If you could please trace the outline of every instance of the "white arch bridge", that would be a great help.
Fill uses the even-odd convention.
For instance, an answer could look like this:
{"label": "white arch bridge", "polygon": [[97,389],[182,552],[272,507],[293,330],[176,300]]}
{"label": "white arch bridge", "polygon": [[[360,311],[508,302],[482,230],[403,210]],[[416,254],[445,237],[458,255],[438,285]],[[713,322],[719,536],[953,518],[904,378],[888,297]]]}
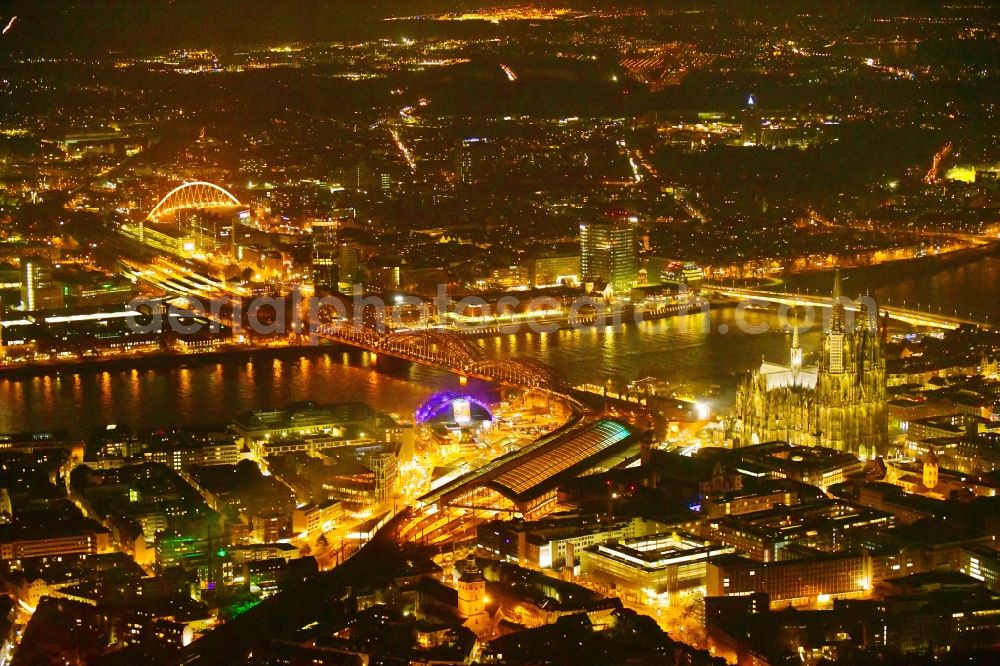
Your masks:
{"label": "white arch bridge", "polygon": [[453,332],[439,329],[428,329],[401,331],[380,331],[372,327],[348,322],[335,322],[316,326],[315,334],[332,341],[450,371],[465,377],[477,378],[516,387],[563,392],[567,387],[565,380],[550,366],[528,359],[513,359],[501,360],[488,357],[484,349]]}
{"label": "white arch bridge", "polygon": [[165,195],[148,215],[146,219],[150,221],[155,221],[168,216],[180,210],[191,209],[225,209],[242,207],[240,201],[226,189],[212,183],[201,181],[192,181],[178,186]]}

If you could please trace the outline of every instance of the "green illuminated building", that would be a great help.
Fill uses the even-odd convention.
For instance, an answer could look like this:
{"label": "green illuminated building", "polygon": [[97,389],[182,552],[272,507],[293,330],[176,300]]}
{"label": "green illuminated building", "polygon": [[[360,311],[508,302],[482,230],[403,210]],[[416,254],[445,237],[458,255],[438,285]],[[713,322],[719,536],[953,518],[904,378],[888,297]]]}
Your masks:
{"label": "green illuminated building", "polygon": [[584,281],[602,280],[611,284],[614,291],[619,294],[627,294],[636,282],[638,275],[637,244],[637,225],[624,217],[595,222],[585,223],[580,225],[581,253],[580,269]]}

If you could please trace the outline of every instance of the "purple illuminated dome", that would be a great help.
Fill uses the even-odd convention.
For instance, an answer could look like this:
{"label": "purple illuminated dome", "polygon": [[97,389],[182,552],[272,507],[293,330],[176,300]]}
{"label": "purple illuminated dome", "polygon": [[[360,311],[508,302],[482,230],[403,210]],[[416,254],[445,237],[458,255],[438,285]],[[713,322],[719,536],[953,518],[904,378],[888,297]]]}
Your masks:
{"label": "purple illuminated dome", "polygon": [[434,421],[454,422],[462,424],[474,421],[492,421],[492,415],[486,402],[472,395],[454,392],[439,392],[429,399],[416,411],[416,420],[420,423],[426,423]]}

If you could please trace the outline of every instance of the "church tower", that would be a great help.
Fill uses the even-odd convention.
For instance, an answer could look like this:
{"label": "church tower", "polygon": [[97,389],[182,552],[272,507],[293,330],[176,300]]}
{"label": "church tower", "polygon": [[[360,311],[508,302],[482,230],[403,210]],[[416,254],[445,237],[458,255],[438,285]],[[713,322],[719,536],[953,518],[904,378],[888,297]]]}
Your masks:
{"label": "church tower", "polygon": [[923,465],[923,485],[928,489],[933,489],[938,485],[939,479],[939,461],[934,451],[930,451],[925,458]]}
{"label": "church tower", "polygon": [[844,348],[846,329],[846,310],[841,300],[842,296],[841,281],[839,268],[835,272],[834,288],[832,295],[833,304],[829,331],[827,333],[825,356],[826,368],[831,374],[838,375],[844,373]]}
{"label": "church tower", "polygon": [[7,488],[0,488],[0,524],[5,524],[11,522],[13,515],[12,504]]}
{"label": "church tower", "polygon": [[457,581],[458,601],[458,611],[464,617],[469,618],[485,612],[486,600],[486,580],[479,568],[474,555],[471,553],[461,565],[460,574]]}
{"label": "church tower", "polygon": [[998,376],[998,364],[996,360],[991,360],[985,352],[982,353],[980,365],[980,374],[987,379],[996,379]]}

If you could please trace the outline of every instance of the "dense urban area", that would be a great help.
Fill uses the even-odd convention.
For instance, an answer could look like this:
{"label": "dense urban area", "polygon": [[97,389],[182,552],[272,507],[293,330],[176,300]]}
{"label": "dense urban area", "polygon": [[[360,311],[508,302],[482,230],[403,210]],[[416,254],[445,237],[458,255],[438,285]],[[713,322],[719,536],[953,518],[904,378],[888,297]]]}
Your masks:
{"label": "dense urban area", "polygon": [[0,666],[229,665],[687,664],[691,666],[992,664],[1000,657],[1000,9],[987,0],[495,2],[459,1],[1,0],[0,21]]}

